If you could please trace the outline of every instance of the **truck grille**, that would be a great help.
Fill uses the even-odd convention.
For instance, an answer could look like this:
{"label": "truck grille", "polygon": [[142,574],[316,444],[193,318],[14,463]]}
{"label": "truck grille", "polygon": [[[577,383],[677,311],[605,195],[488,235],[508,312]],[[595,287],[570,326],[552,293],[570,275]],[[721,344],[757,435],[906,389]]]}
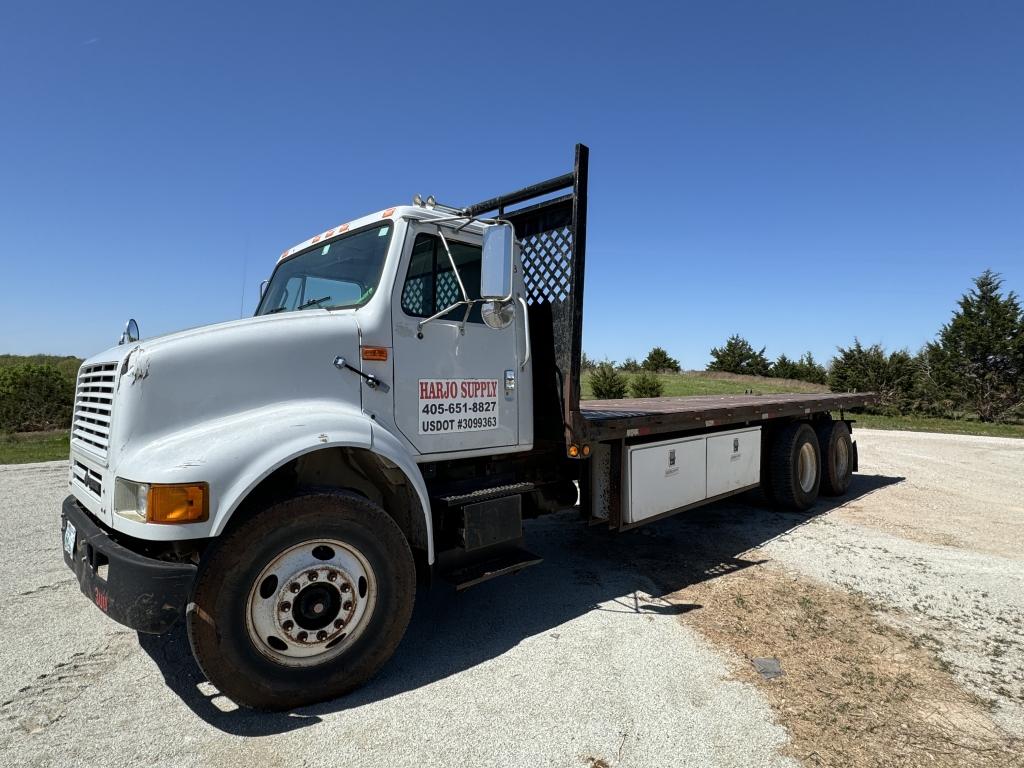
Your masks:
{"label": "truck grille", "polygon": [[75,479],[92,493],[98,499],[102,497],[102,477],[100,473],[90,468],[78,461],[74,461],[72,469]]}
{"label": "truck grille", "polygon": [[110,428],[115,376],[117,363],[101,363],[81,367],[78,377],[72,429],[72,441],[76,441],[91,452],[105,458],[107,454]]}

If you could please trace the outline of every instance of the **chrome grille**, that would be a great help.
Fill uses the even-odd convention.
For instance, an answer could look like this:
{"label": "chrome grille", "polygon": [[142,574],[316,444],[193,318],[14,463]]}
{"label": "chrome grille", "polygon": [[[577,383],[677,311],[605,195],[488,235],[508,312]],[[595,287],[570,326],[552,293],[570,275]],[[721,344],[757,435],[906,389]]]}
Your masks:
{"label": "chrome grille", "polygon": [[90,468],[78,461],[73,461],[72,471],[75,479],[92,493],[97,498],[102,498],[102,477],[100,473]]}
{"label": "chrome grille", "polygon": [[78,375],[72,430],[72,441],[91,452],[105,458],[107,454],[110,428],[115,378],[117,363],[102,363],[82,366]]}

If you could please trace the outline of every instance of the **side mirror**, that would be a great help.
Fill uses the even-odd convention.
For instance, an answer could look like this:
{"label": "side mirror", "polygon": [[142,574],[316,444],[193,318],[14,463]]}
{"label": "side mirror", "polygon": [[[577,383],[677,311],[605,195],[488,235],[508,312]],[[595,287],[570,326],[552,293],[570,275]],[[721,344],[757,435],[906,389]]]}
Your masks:
{"label": "side mirror", "polygon": [[140,337],[139,327],[135,319],[133,318],[128,320],[119,341],[119,345],[122,345],[126,343],[133,343],[138,341]]}
{"label": "side mirror", "polygon": [[513,227],[508,224],[487,225],[484,231],[481,267],[480,294],[481,299],[500,301],[508,300],[512,293],[512,276],[514,237]]}
{"label": "side mirror", "polygon": [[264,279],[260,284],[260,299],[265,295],[267,288],[269,284],[269,279]]}

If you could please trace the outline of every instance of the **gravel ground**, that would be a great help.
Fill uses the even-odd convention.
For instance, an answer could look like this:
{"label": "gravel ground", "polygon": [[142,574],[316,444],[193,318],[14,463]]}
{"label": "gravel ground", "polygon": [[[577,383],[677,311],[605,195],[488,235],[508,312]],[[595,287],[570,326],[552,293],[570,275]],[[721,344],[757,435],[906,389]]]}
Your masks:
{"label": "gravel ground", "polygon": [[0,468],[0,489],[5,591],[15,602],[0,622],[1,709],[0,764],[21,766],[106,765],[229,766],[416,765],[662,765],[681,759],[692,766],[792,765],[775,754],[786,738],[763,697],[751,686],[729,679],[727,659],[677,620],[678,608],[651,597],[655,584],[608,546],[609,539],[577,525],[570,514],[538,521],[529,528],[530,546],[547,560],[516,577],[496,580],[457,596],[439,591],[419,601],[413,623],[396,657],[374,682],[347,699],[278,716],[226,710],[230,702],[212,694],[191,661],[182,633],[142,639],[107,619],[78,592],[60,558],[58,523],[66,470],[64,463]]}
{"label": "gravel ground", "polygon": [[857,431],[861,460],[877,485],[893,484],[867,496],[861,496],[840,509],[767,544],[758,551],[795,571],[869,596],[888,619],[921,638],[946,663],[966,688],[992,703],[994,720],[1011,734],[1024,738],[1024,456],[1024,439]]}
{"label": "gravel ground", "polygon": [[65,463],[0,467],[0,536],[6,563],[1,582],[14,605],[0,618],[0,765],[288,765],[478,765],[641,766],[670,764],[740,766],[793,764],[778,754],[788,737],[758,689],[731,676],[738,659],[710,645],[685,619],[702,606],[671,604],[657,597],[734,570],[744,552],[754,551],[793,573],[868,595],[884,616],[922,637],[965,686],[991,701],[1001,726],[1022,734],[1024,596],[1020,541],[1024,441],[858,430],[862,472],[846,506],[823,504],[812,519],[769,512],[739,500],[616,537],[577,525],[570,512],[528,524],[528,543],[546,562],[515,577],[497,580],[457,596],[439,590],[419,599],[411,628],[393,662],[367,688],[343,700],[276,716],[240,711],[210,688],[192,663],[182,633],[142,638],[106,619],[79,593],[60,557],[58,523],[66,476]]}

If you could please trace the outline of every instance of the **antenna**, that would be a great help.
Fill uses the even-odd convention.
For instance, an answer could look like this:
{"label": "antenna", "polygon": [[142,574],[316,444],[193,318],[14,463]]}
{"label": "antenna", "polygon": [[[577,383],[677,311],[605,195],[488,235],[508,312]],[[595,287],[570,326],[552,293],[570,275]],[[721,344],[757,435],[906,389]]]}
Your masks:
{"label": "antenna", "polygon": [[245,286],[246,278],[247,258],[249,242],[249,235],[246,234],[244,242],[242,257],[241,293],[240,300],[240,308],[239,319],[243,319],[244,315],[244,308]]}

